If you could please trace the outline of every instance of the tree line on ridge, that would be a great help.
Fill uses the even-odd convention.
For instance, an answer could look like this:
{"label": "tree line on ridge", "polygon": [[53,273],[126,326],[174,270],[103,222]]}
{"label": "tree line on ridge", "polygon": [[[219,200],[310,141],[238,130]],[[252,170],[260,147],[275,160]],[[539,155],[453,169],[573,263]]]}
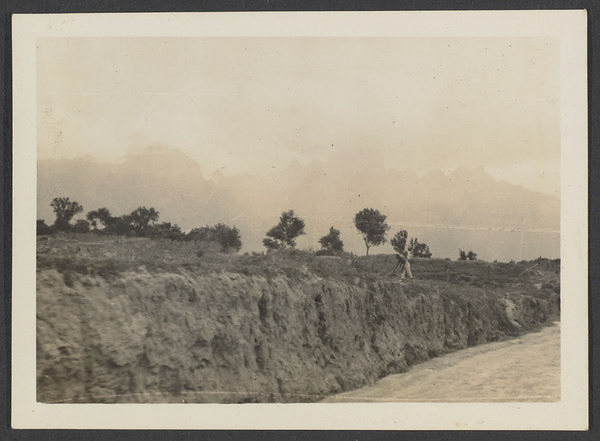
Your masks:
{"label": "tree line on ridge", "polygon": [[[113,216],[108,208],[104,207],[88,212],[85,219],[72,220],[78,214],[83,212],[83,208],[77,201],[72,201],[67,197],[56,197],[50,205],[56,214],[55,223],[49,226],[41,219],[37,220],[37,235],[46,235],[61,232],[83,233],[92,232],[106,234],[186,241],[200,241],[217,243],[223,252],[238,252],[242,246],[240,230],[236,227],[220,223],[192,229],[185,234],[177,224],[166,222],[158,222],[160,213],[153,208],[139,207],[128,214],[120,216]],[[267,231],[263,244],[268,251],[295,248],[297,238],[304,234],[305,221],[295,214],[294,210],[289,210],[282,213],[277,224]],[[386,223],[387,216],[372,208],[366,208],[355,214],[354,224],[364,241],[367,255],[372,247],[387,243],[386,236],[391,227]],[[410,252],[413,257],[430,258],[432,255],[427,244],[419,242],[417,238],[408,239],[407,230],[399,230],[389,242],[397,253]],[[345,251],[340,231],[331,226],[328,233],[319,239],[321,249],[316,252],[317,255],[338,256]],[[460,260],[475,260],[477,255],[471,251],[467,254],[460,249]]]}

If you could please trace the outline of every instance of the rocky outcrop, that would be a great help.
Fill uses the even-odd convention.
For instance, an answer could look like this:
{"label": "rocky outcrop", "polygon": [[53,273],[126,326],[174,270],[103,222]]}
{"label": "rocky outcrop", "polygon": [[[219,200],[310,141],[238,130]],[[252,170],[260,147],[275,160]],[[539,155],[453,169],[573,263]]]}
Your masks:
{"label": "rocky outcrop", "polygon": [[44,402],[311,402],[331,394],[360,387],[388,374],[403,372],[415,363],[458,349],[514,335],[541,323],[557,311],[558,295],[550,291],[547,298],[502,294],[472,286],[417,280],[406,283],[357,276],[353,283],[321,277],[305,269],[294,279],[284,275],[268,277],[226,272],[207,274],[195,273],[192,268],[151,272],[140,266],[117,275],[101,274],[92,270],[80,273],[49,268],[37,271],[37,400]]}

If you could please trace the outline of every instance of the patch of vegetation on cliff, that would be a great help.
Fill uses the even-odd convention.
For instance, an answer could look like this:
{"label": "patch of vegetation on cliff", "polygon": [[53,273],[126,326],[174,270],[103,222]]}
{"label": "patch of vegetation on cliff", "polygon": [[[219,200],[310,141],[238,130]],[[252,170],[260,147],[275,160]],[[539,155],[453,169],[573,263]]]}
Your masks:
{"label": "patch of vegetation on cliff", "polygon": [[[107,275],[116,275],[137,267],[143,267],[153,271],[176,271],[179,267],[198,274],[208,274],[216,272],[231,272],[245,275],[270,277],[285,275],[292,280],[299,280],[308,271],[320,277],[346,281],[354,284],[357,276],[366,280],[397,277],[392,271],[396,263],[394,255],[357,256],[351,253],[341,253],[337,256],[320,256],[313,252],[294,249],[277,250],[264,253],[246,253],[242,255],[223,254],[217,249],[195,241],[175,242],[169,240],[100,236],[88,233],[59,235],[38,239],[37,256],[38,269],[52,268],[62,271],[84,272],[97,270]],[[558,292],[560,261],[544,259],[514,263],[490,263],[482,261],[452,261],[447,259],[425,258],[415,258],[410,261],[416,279],[472,285],[482,287],[499,287],[541,284]],[[198,249],[203,249],[202,255],[198,257]]]}

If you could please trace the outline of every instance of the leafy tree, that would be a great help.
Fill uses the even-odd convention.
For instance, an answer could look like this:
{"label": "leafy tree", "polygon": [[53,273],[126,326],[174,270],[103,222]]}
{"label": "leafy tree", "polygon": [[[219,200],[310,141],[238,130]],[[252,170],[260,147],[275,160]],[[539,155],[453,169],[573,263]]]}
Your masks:
{"label": "leafy tree", "polygon": [[220,223],[214,226],[214,233],[215,241],[221,245],[223,252],[228,253],[232,248],[236,253],[242,248],[242,243],[239,229],[235,227],[230,227],[224,224]]}
{"label": "leafy tree", "polygon": [[411,238],[408,250],[412,253],[413,257],[430,258],[432,255],[430,251],[428,246],[424,243],[419,243],[417,238]]}
{"label": "leafy tree", "polygon": [[411,251],[414,257],[430,258],[432,257],[432,253],[430,251],[429,246],[424,243],[418,243],[416,247]]}
{"label": "leafy tree", "polygon": [[361,234],[366,246],[366,255],[368,255],[371,246],[377,246],[385,243],[386,241],[385,235],[390,228],[385,221],[387,217],[377,210],[369,208],[366,208],[356,214],[354,220],[355,225]]}
{"label": "leafy tree", "polygon": [[477,254],[472,251],[469,251],[468,253],[464,251],[459,249],[459,259],[457,260],[468,260],[472,261],[477,260]]}
{"label": "leafy tree", "polygon": [[400,254],[403,254],[406,248],[407,237],[407,232],[406,230],[402,230],[398,232],[397,232],[395,236],[392,238],[390,242],[396,252]]}
{"label": "leafy tree", "polygon": [[43,219],[38,219],[36,222],[36,234],[39,235],[47,235],[52,234],[52,230],[50,226],[47,225]]}
{"label": "leafy tree", "polygon": [[208,225],[204,227],[192,229],[185,237],[186,240],[193,240],[218,243],[221,247],[222,251],[228,253],[232,248],[236,252],[240,250],[242,246],[242,243],[239,229],[236,227],[230,227],[222,223],[220,223],[213,226]]}
{"label": "leafy tree", "polygon": [[181,240],[185,237],[179,226],[175,224],[171,224],[170,222],[162,222],[162,223],[149,226],[146,233],[147,237],[154,238],[152,239],[163,238],[173,240]]}
{"label": "leafy tree", "polygon": [[281,214],[279,223],[270,229],[266,234],[267,238],[263,239],[263,245],[269,249],[283,249],[288,247],[293,248],[295,247],[296,243],[295,239],[299,236],[305,234],[304,229],[305,225],[304,220],[296,216],[293,210],[290,210]]}
{"label": "leafy tree", "polygon": [[111,222],[115,218],[112,218],[110,211],[106,208],[100,208],[97,210],[91,211],[87,213],[86,217],[89,222],[94,229],[97,230],[98,223],[102,224],[104,228],[108,227]]}
{"label": "leafy tree", "polygon": [[107,221],[106,227],[103,231],[104,233],[130,236],[135,234],[129,215],[125,215],[118,217],[110,217]]}
{"label": "leafy tree", "polygon": [[319,239],[319,243],[321,244],[321,255],[326,254],[332,255],[333,254],[337,254],[343,252],[343,242],[340,238],[340,231],[331,226],[328,234],[324,236]]}
{"label": "leafy tree", "polygon": [[138,208],[132,212],[125,218],[129,223],[132,226],[133,230],[137,236],[145,236],[150,226],[157,222],[159,218],[159,213],[153,208],[147,208],[144,206]]}
{"label": "leafy tree", "polygon": [[56,215],[56,219],[54,225],[58,231],[68,231],[71,227],[70,222],[75,215],[83,211],[83,207],[76,201],[70,201],[69,197],[63,198],[57,198],[59,197],[53,199],[52,203],[50,205],[53,209]]}
{"label": "leafy tree", "polygon": [[72,227],[72,231],[76,233],[86,233],[90,231],[90,225],[87,220],[82,219],[78,219]]}
{"label": "leafy tree", "polygon": [[212,227],[207,225],[208,226],[198,228],[194,228],[188,232],[186,236],[186,240],[204,241],[207,242],[213,241],[214,232]]}

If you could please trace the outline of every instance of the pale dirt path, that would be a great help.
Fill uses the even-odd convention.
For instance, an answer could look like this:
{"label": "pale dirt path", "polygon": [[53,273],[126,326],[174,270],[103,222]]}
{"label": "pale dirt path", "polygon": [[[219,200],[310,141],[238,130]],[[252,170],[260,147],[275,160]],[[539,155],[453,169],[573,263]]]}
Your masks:
{"label": "pale dirt path", "polygon": [[527,334],[512,340],[486,344],[462,350],[430,360],[414,367],[407,373],[388,376],[373,385],[327,398],[323,402],[510,402],[539,402],[558,401],[560,397],[560,324],[556,322],[552,325],[544,328],[539,332]]}

